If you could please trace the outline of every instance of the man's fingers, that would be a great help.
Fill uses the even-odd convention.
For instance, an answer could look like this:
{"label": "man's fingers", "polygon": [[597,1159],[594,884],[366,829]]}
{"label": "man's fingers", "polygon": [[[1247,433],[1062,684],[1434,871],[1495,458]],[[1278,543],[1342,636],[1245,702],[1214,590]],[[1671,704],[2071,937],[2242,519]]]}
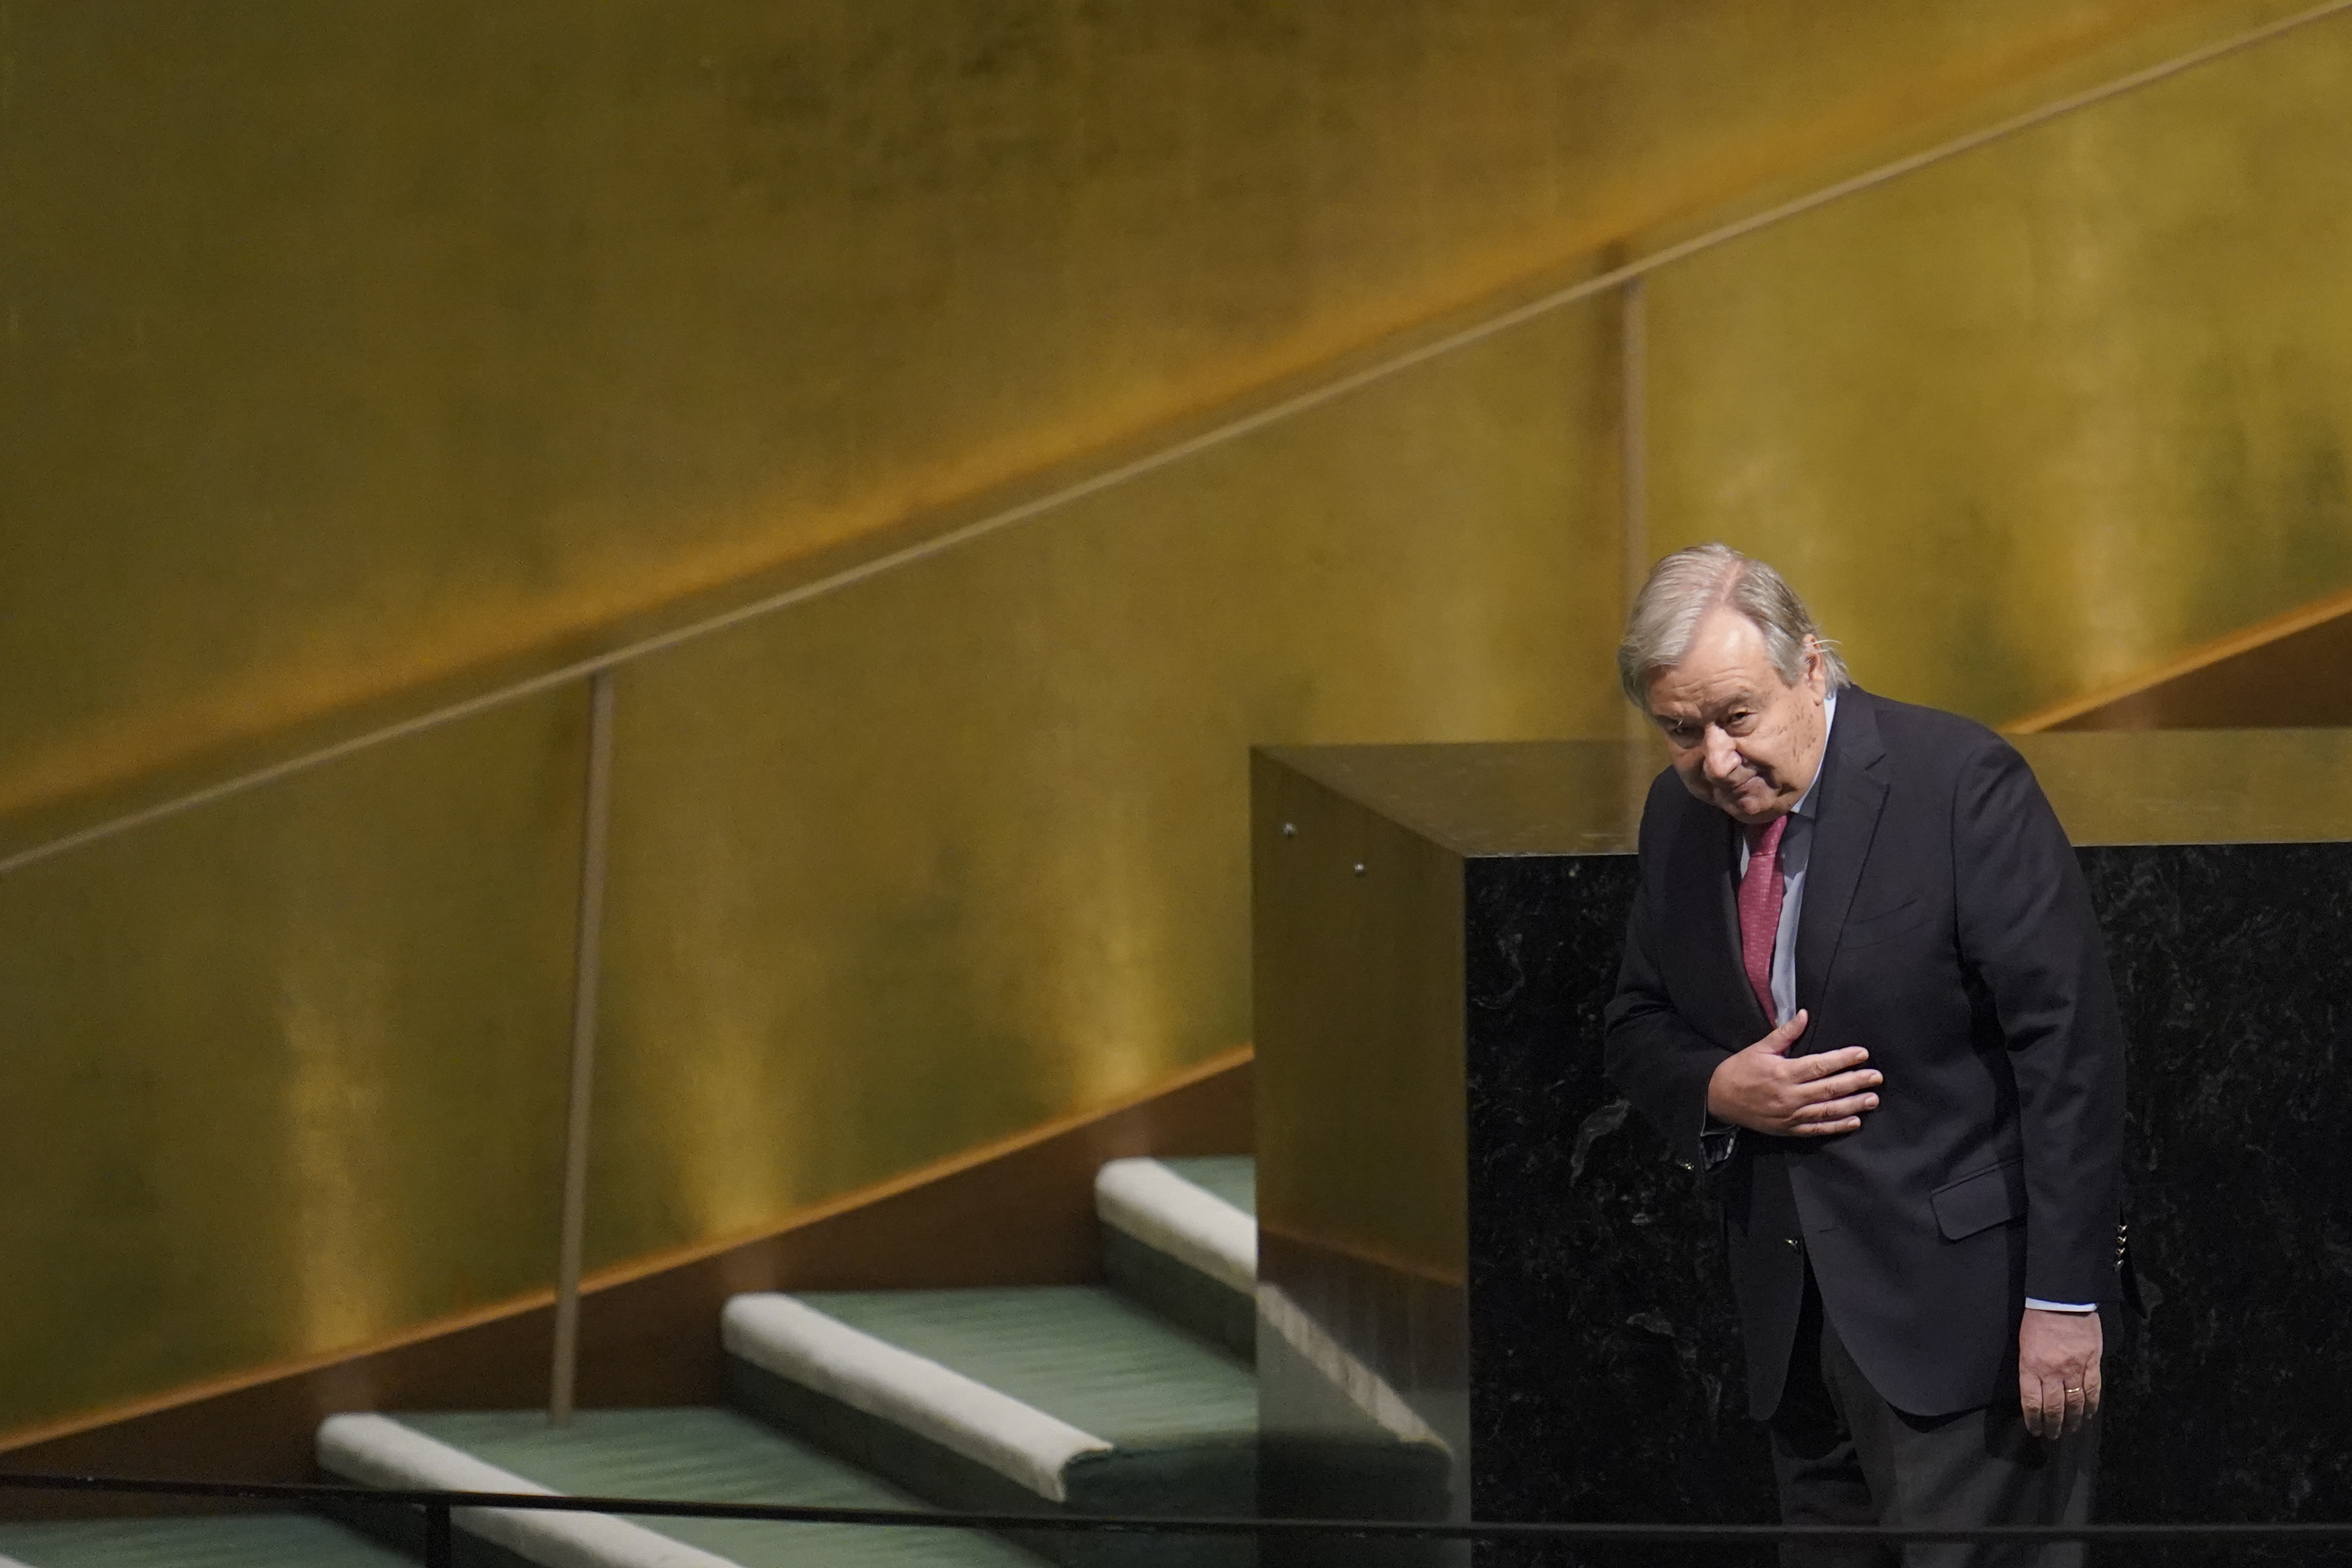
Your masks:
{"label": "man's fingers", "polygon": [[2066,1396],[2062,1385],[2056,1378],[2044,1377],[2041,1384],[2040,1397],[2042,1419],[2042,1435],[2053,1439],[2063,1435],[2067,1407]]}
{"label": "man's fingers", "polygon": [[1792,1125],[1803,1126],[1811,1123],[1851,1120],[1876,1108],[1879,1102],[1875,1094],[1862,1093],[1803,1107],[1791,1115]]}
{"label": "man's fingers", "polygon": [[1862,1047],[1848,1047],[1793,1059],[1789,1065],[1801,1081],[1811,1081],[1862,1068],[1870,1054]]}
{"label": "man's fingers", "polygon": [[1874,1070],[1864,1070],[1809,1081],[1791,1086],[1793,1092],[1802,1103],[1817,1103],[1867,1093],[1877,1089],[1883,1082],[1883,1075]]}
{"label": "man's fingers", "polygon": [[2021,1416],[2029,1434],[2038,1437],[2042,1435],[2041,1385],[2039,1377],[2021,1369],[2019,1395]]}
{"label": "man's fingers", "polygon": [[1837,1121],[1825,1123],[1807,1123],[1793,1125],[1787,1130],[1790,1136],[1823,1136],[1857,1130],[1862,1125],[1858,1117],[1850,1116]]}
{"label": "man's fingers", "polygon": [[1865,1092],[1803,1105],[1790,1113],[1783,1130],[1792,1135],[1820,1136],[1857,1130],[1863,1114],[1876,1109],[1880,1101],[1875,1093]]}

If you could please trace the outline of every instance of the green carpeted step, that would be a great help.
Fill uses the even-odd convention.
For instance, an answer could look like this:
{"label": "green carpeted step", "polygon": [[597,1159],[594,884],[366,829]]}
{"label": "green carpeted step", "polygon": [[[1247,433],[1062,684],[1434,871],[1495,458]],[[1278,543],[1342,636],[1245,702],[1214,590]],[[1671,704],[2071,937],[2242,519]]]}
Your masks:
{"label": "green carpeted step", "polygon": [[953,1370],[1131,1452],[1208,1445],[1251,1445],[1257,1430],[1255,1377],[1237,1359],[1178,1332],[1116,1292],[1093,1286],[804,1294],[798,1299],[839,1322]]}
{"label": "green carpeted step", "polygon": [[1112,1285],[1170,1321],[1210,1339],[1246,1359],[1255,1360],[1256,1250],[1254,1159],[1242,1157],[1130,1158],[1109,1162],[1097,1173],[1096,1208],[1100,1220],[1105,1273]]}
{"label": "green carpeted step", "polygon": [[0,1555],[33,1568],[415,1568],[414,1561],[365,1536],[322,1519],[302,1514],[246,1514],[185,1518],[104,1519],[0,1525]]}
{"label": "green carpeted step", "polygon": [[[1202,1338],[1172,1326],[1116,1291],[1088,1286],[736,1297],[723,1324],[730,1392],[745,1406],[948,1506],[1110,1513],[1244,1515],[1255,1511],[1256,1389],[1248,1364]],[[1234,1565],[1255,1561],[1247,1540],[1218,1537],[1100,1538],[1045,1534],[1028,1540],[1063,1563]]]}
{"label": "green carpeted step", "polygon": [[[466,1412],[402,1415],[401,1424],[559,1492],[736,1502],[881,1509],[922,1509],[920,1500],[806,1444],[726,1409],[698,1408],[584,1410],[566,1428],[552,1428],[541,1412]],[[635,1523],[749,1568],[824,1565],[828,1568],[1037,1568],[1038,1558],[1003,1539],[963,1531],[655,1517],[634,1519]]]}

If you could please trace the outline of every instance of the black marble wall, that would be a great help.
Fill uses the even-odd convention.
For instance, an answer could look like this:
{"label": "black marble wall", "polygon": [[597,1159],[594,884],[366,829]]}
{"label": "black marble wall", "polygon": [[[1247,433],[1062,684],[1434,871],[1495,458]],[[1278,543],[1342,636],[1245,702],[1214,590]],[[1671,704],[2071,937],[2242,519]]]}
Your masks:
{"label": "black marble wall", "polygon": [[[2131,1040],[2129,1162],[2131,1236],[2150,1316],[2112,1346],[2101,1517],[2137,1521],[2352,1519],[2352,843],[2109,846],[2080,851],[2106,934]],[[1633,871],[1632,856],[1521,854],[1465,861],[1472,1514],[1482,1519],[1768,1521],[1775,1515],[1760,1431],[1746,1418],[1738,1349],[1706,1182],[1677,1168],[1600,1075],[1601,1010],[1612,990]],[[2103,1562],[2324,1561],[2312,1552],[2132,1549]],[[1486,1562],[1570,1561],[1566,1553],[1489,1549]],[[1663,1562],[1661,1554],[1620,1550],[1585,1561]]]}

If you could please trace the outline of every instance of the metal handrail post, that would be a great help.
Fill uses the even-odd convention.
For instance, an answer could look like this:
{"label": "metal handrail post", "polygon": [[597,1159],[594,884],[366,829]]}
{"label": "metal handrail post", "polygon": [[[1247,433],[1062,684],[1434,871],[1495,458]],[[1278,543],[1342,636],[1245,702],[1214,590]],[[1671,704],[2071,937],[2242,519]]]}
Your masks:
{"label": "metal handrail post", "polygon": [[451,1506],[444,1500],[425,1503],[424,1510],[425,1523],[424,1562],[426,1568],[452,1568],[454,1559],[453,1521]]}
{"label": "metal handrail post", "polygon": [[1636,276],[1626,280],[1620,291],[1620,508],[1622,605],[1629,612],[1646,578],[1650,552],[1648,517],[1648,341],[1645,277]]}
{"label": "metal handrail post", "polygon": [[[1620,288],[1618,344],[1619,534],[1621,575],[1620,627],[1624,623],[1646,579],[1651,553],[1649,517],[1649,340],[1645,274],[1628,277]],[[1651,748],[1638,744],[1652,737],[1651,727],[1640,712],[1628,704],[1622,710],[1623,734],[1635,744],[1626,750],[1622,785],[1628,821],[1639,821],[1655,766]]]}
{"label": "metal handrail post", "polygon": [[576,935],[572,1040],[549,1416],[551,1426],[568,1425],[574,1408],[579,1343],[579,1315],[605,885],[607,867],[616,677],[610,667],[597,670],[589,680],[590,716]]}

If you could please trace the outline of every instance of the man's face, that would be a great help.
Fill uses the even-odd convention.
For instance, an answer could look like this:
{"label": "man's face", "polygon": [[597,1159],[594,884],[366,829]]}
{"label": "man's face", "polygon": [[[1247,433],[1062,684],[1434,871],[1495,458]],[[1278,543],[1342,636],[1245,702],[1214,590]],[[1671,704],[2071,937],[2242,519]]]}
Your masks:
{"label": "man's face", "polygon": [[1746,825],[1762,824],[1790,810],[1809,788],[1818,772],[1826,737],[1826,674],[1819,652],[1808,648],[1803,674],[1796,684],[1785,684],[1770,660],[1762,632],[1738,612],[1718,605],[1703,619],[1685,659],[1653,677],[1648,693],[1648,710],[1667,741],[1672,765],[1690,792]]}

